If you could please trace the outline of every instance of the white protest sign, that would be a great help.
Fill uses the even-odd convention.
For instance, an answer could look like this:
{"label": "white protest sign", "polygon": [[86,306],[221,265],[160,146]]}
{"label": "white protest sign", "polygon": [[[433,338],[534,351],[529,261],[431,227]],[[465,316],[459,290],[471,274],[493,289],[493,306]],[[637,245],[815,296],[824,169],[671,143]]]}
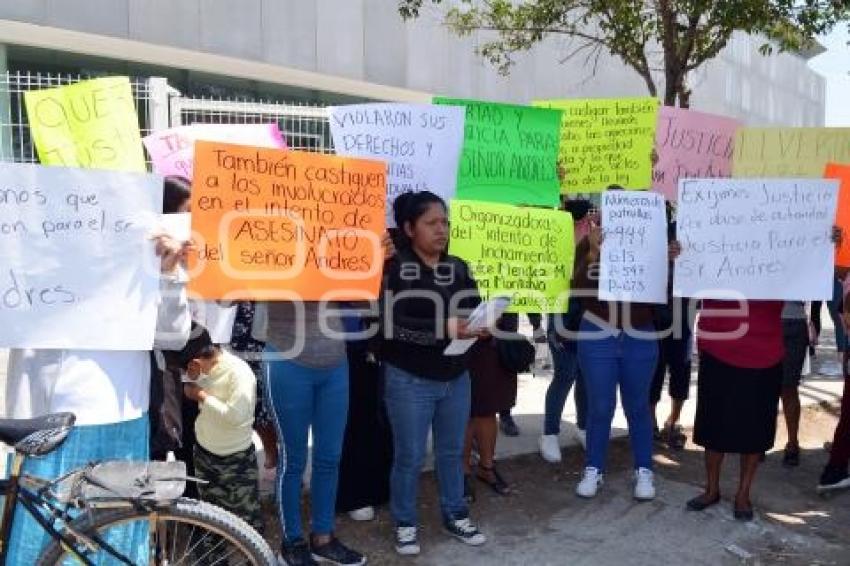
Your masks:
{"label": "white protest sign", "polygon": [[674,292],[675,296],[726,299],[779,300],[827,300],[832,297],[835,248],[831,238],[838,192],[838,181],[814,179],[701,179],[680,181],[677,217],[677,237],[683,248],[676,262],[674,274]]}
{"label": "white protest sign", "polygon": [[388,166],[387,183],[387,227],[395,227],[392,203],[402,193],[426,190],[436,193],[448,202],[455,195],[458,169],[464,138],[464,108],[457,106],[381,103],[330,107],[330,127],[336,154],[343,156],[368,158],[386,161]]}
{"label": "white protest sign", "polygon": [[604,235],[601,250],[599,292],[599,300],[664,304],[668,302],[667,292],[668,282],[668,253],[665,205],[664,197],[659,194],[639,191],[606,191],[601,198],[601,223]]}
{"label": "white protest sign", "polygon": [[5,163],[0,166],[0,314],[0,347],[27,348],[121,350],[150,350],[153,344],[159,298],[159,269],[150,235],[160,216],[162,197],[162,178],[151,174]]}

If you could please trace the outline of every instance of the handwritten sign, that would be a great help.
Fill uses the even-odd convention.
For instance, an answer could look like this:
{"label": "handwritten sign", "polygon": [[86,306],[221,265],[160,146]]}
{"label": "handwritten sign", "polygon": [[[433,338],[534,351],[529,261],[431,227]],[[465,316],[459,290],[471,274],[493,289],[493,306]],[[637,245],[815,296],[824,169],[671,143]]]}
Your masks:
{"label": "handwritten sign", "polygon": [[468,261],[481,293],[486,298],[508,296],[513,299],[509,311],[538,313],[565,312],[574,257],[573,225],[571,216],[567,212],[472,201],[456,200],[451,202],[450,213],[451,224],[450,253]]}
{"label": "handwritten sign", "polygon": [[839,183],[834,180],[790,179],[747,179],[680,180],[677,216],[677,236],[683,250],[676,262],[674,274],[674,295],[679,296],[723,299],[786,300],[829,300],[832,295],[834,245],[831,238]]}
{"label": "handwritten sign", "polygon": [[651,154],[654,143],[658,108],[658,99],[646,98],[537,100],[533,105],[563,110],[559,162],[564,171],[561,187],[564,193],[585,192],[601,192],[614,183],[628,189],[649,189],[652,182]]}
{"label": "handwritten sign", "polygon": [[330,107],[330,125],[334,146],[338,155],[385,160],[388,164],[387,191],[387,226],[395,227],[392,205],[398,195],[408,192],[427,190],[439,195],[447,202],[455,196],[458,169],[464,134],[464,109],[459,107],[412,104],[364,104]]}
{"label": "handwritten sign", "polygon": [[731,176],[734,141],[739,122],[730,118],[674,107],[660,106],[655,142],[658,160],[653,169],[653,189],[664,195],[667,200],[675,201],[677,197],[679,179],[694,178],[727,178]]}
{"label": "handwritten sign", "polygon": [[197,260],[190,263],[190,291],[205,299],[308,300],[361,300],[377,298],[383,264],[381,238],[385,231],[386,165],[380,162],[318,154],[197,141],[195,147],[195,179],[192,196],[192,230],[200,239]]}
{"label": "handwritten sign", "polygon": [[436,97],[433,103],[465,107],[465,128],[463,150],[457,180],[457,199],[528,205],[557,206],[559,202],[559,183],[557,173],[557,161],[560,115],[558,111],[522,106]]}
{"label": "handwritten sign", "polygon": [[828,162],[843,163],[850,163],[850,128],[740,128],[736,135],[733,165],[733,176],[741,178],[754,177],[790,177],[821,178]]}
{"label": "handwritten sign", "polygon": [[159,271],[149,234],[160,215],[163,182],[160,177],[146,174],[2,163],[0,167],[0,279],[0,347],[117,350],[150,350],[153,344],[159,294]]}
{"label": "handwritten sign", "polygon": [[198,140],[271,148],[286,148],[286,144],[277,124],[191,124],[153,133],[142,140],[151,158],[154,171],[164,176],[173,175],[181,176],[191,180],[193,176],[194,143]]}
{"label": "handwritten sign", "polygon": [[81,82],[68,86],[49,89],[28,91],[24,95],[25,103],[32,136],[40,161],[44,165],[50,165],[144,172],[146,168],[139,132],[139,123],[128,77],[109,77]]}
{"label": "handwritten sign", "polygon": [[850,165],[843,165],[831,163],[827,165],[824,176],[826,178],[840,180],[840,186],[835,224],[841,228],[843,233],[843,238],[840,246],[836,251],[836,255],[835,262],[837,266],[844,267],[850,267]]}
{"label": "handwritten sign", "polygon": [[664,198],[657,194],[631,191],[606,191],[601,198],[601,224],[605,233],[601,250],[599,293],[600,300],[664,304],[668,302],[667,292],[668,282],[668,264],[667,225]]}

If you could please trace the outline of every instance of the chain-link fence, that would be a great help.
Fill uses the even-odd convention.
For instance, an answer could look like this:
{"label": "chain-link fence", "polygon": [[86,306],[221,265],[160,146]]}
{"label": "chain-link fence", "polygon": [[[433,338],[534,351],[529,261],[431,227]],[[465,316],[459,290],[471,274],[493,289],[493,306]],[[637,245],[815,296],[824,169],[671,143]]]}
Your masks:
{"label": "chain-link fence", "polygon": [[[130,81],[136,105],[141,135],[145,136],[154,131],[174,126],[202,123],[242,124],[277,123],[291,149],[333,153],[326,107],[275,101],[232,100],[225,98],[186,98],[168,85],[165,79],[156,77],[131,77]],[[24,72],[19,71],[0,74],[0,160],[37,163],[38,159],[31,137],[23,95],[26,91],[64,86],[96,77],[90,76]]]}
{"label": "chain-link fence", "polygon": [[171,113],[170,120],[172,125],[185,125],[196,123],[249,124],[276,122],[284,135],[289,149],[304,150],[332,154],[333,150],[329,126],[327,109],[323,107],[279,102],[201,98],[186,98],[174,95],[170,102]]}
{"label": "chain-link fence", "polygon": [[[8,161],[38,163],[38,159],[31,137],[24,100],[25,91],[63,86],[97,77],[81,75],[67,75],[25,72],[7,72],[0,75],[0,160]],[[156,125],[151,115],[155,106],[151,96],[151,79],[131,76],[130,80],[139,119],[139,124],[142,136],[149,135]]]}

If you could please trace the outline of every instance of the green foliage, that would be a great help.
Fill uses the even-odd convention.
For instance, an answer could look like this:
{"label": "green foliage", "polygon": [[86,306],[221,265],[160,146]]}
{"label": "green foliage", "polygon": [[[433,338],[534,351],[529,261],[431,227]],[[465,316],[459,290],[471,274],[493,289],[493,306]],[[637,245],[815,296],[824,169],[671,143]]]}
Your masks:
{"label": "green foliage", "polygon": [[[515,54],[529,49],[548,36],[559,35],[574,40],[572,50],[564,59],[584,53],[590,59],[601,51],[607,51],[635,70],[645,81],[650,94],[657,95],[653,70],[664,70],[665,103],[687,105],[688,95],[685,79],[688,73],[716,56],[725,46],[735,31],[762,35],[766,40],[760,51],[768,55],[773,49],[798,51],[811,47],[815,36],[829,30],[840,21],[850,19],[850,0],[819,1],[815,0],[734,1],[686,0],[460,0],[453,2],[444,15],[446,24],[457,34],[465,35],[480,31],[491,32],[478,48],[479,52],[503,73],[509,72]],[[399,13],[406,19],[417,17],[427,0],[399,0]],[[430,0],[430,4],[442,4],[443,0]]]}

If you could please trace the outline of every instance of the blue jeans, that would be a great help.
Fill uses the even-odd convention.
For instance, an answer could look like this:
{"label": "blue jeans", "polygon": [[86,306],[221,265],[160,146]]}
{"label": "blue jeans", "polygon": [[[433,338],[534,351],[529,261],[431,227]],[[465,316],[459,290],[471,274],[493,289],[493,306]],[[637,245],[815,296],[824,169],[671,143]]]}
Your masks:
{"label": "blue jeans", "polygon": [[276,423],[279,437],[279,463],[277,482],[279,513],[283,524],[285,537],[288,542],[304,537],[301,519],[301,502],[302,482],[307,460],[308,434],[311,428],[313,433],[312,468],[310,487],[312,526],[313,534],[324,535],[333,533],[339,468],[344,434],[347,418],[349,388],[347,359],[334,368],[310,368],[287,360],[270,362],[266,374],[267,401]]}
{"label": "blue jeans", "polygon": [[393,437],[394,455],[390,481],[391,498],[390,503],[391,513],[398,526],[417,526],[417,499],[420,476],[426,454],[428,431],[432,429],[440,503],[444,520],[462,519],[468,517],[468,509],[463,497],[463,450],[466,426],[469,418],[471,397],[469,376],[466,372],[452,381],[442,382],[421,378],[388,364],[385,369],[385,399]]}
{"label": "blue jeans", "polygon": [[559,435],[563,410],[571,388],[575,382],[575,402],[578,428],[584,430],[586,426],[586,411],[587,403],[584,382],[579,365],[578,355],[574,345],[565,345],[558,342],[554,337],[550,336],[549,345],[553,360],[554,370],[553,377],[546,392],[545,401],[544,435]]}
{"label": "blue jeans", "polygon": [[[616,407],[618,385],[629,428],[635,468],[652,468],[652,419],[649,402],[649,393],[658,355],[657,340],[650,338],[638,338],[623,331],[605,330],[587,320],[583,320],[580,329],[582,333],[608,333],[604,338],[578,340],[578,354],[581,371],[584,377],[588,403],[587,444],[586,465],[604,471],[606,462],[611,425]],[[637,329],[648,333],[654,331],[653,326]]]}

